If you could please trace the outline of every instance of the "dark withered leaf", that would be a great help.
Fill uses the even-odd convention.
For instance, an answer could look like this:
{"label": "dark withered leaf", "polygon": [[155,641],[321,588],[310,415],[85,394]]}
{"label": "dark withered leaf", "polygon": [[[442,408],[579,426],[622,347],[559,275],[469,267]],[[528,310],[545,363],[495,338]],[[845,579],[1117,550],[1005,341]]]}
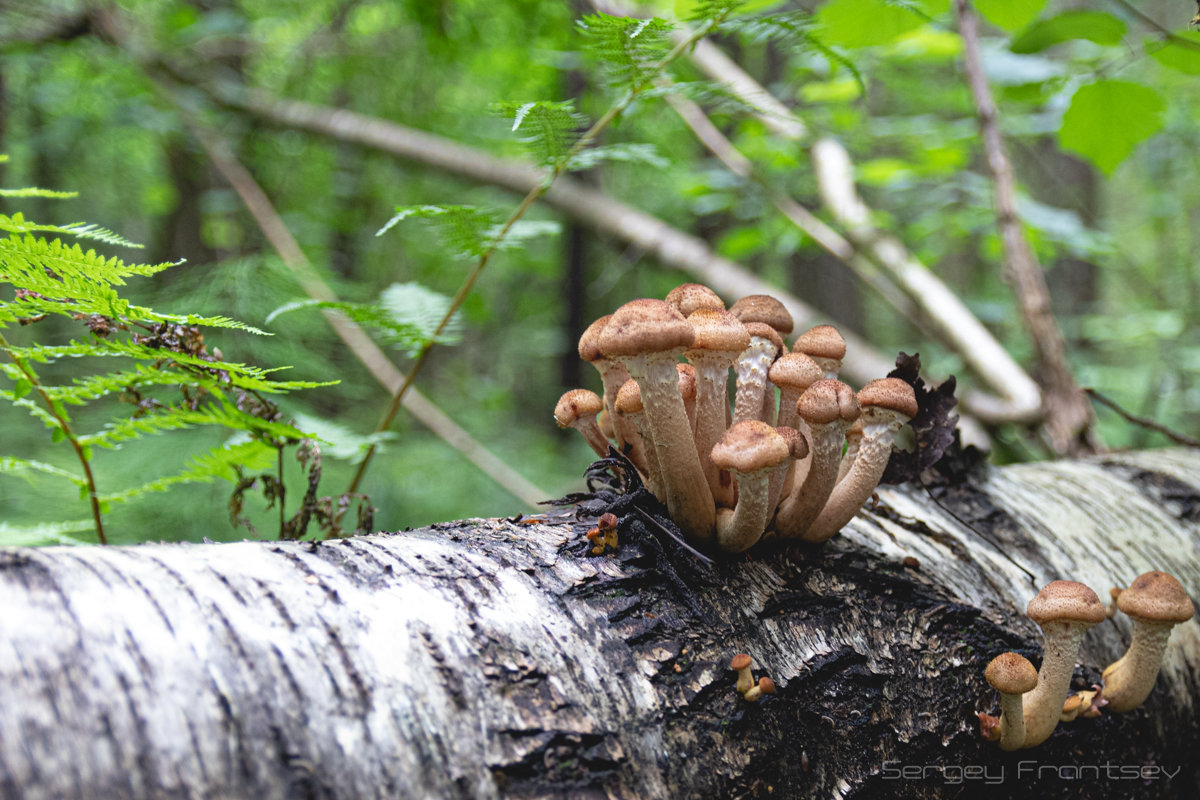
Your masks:
{"label": "dark withered leaf", "polygon": [[953,375],[936,387],[930,388],[919,375],[920,367],[919,354],[908,355],[901,351],[896,360],[896,367],[888,376],[902,379],[913,387],[918,405],[918,414],[909,422],[915,434],[915,448],[911,452],[894,449],[880,484],[895,484],[917,480],[920,473],[936,464],[954,441],[958,415],[953,413],[958,401],[955,396],[956,380]]}

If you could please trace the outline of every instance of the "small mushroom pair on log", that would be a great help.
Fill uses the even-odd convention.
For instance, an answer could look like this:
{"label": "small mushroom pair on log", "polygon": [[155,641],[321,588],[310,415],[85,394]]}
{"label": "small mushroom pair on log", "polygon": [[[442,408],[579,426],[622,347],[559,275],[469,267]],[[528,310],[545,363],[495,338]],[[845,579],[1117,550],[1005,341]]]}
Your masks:
{"label": "small mushroom pair on log", "polygon": [[[563,394],[554,413],[559,426],[577,428],[597,454],[606,457],[610,439],[623,451],[693,546],[737,554],[767,540],[827,541],[850,520],[875,490],[890,457],[894,435],[918,410],[913,387],[897,377],[872,381],[857,392],[837,379],[846,343],[834,327],[820,324],[797,337],[789,351],[782,338],[792,333],[793,319],[779,300],[763,294],[744,297],[728,309],[712,290],[697,284],[683,284],[662,299],[636,299],[590,325],[579,341],[579,354],[601,373],[603,396],[579,388]],[[728,386],[730,371],[736,376],[731,406]]]}
{"label": "small mushroom pair on log", "polygon": [[1109,618],[1104,605],[1089,587],[1073,581],[1055,581],[1044,587],[1028,606],[1027,613],[1043,630],[1044,651],[1041,669],[1036,671],[1029,661],[1015,652],[1002,653],[989,663],[985,675],[990,685],[1001,694],[1001,717],[979,714],[982,734],[1007,751],[1039,745],[1053,733],[1059,722],[1098,716],[1102,707],[1122,714],[1134,710],[1146,700],[1156,680],[1172,627],[1192,618],[1194,606],[1179,581],[1165,572],[1153,571],[1141,575],[1126,589],[1112,591],[1118,609],[1132,618],[1133,636],[1126,654],[1102,671],[1103,687],[1069,696],[1069,686],[1082,639],[1087,630]]}

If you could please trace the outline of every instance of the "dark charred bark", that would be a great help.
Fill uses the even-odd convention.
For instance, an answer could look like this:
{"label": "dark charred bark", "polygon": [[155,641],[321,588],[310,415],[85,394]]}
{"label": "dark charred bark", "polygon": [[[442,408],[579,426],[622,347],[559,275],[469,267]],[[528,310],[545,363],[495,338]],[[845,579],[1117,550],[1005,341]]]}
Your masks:
{"label": "dark charred bark", "polygon": [[[0,551],[0,796],[7,798],[112,797],[439,797],[686,798],[695,797],[1192,797],[1199,781],[1200,626],[1194,620],[1175,629],[1163,673],[1145,706],[1133,713],[1065,724],[1039,748],[1004,754],[979,738],[975,712],[997,710],[982,674],[988,659],[1009,648],[1040,661],[1039,635],[1022,610],[1039,587],[1055,577],[1082,580],[1102,594],[1153,567],[1174,573],[1194,595],[1200,583],[1200,453],[1163,451],[994,470],[936,489],[881,490],[878,502],[823,548],[767,555],[706,568],[676,562],[678,577],[663,570],[649,539],[636,539],[638,512],[621,520],[625,541],[618,556],[589,556],[583,535],[591,519],[465,520],[409,532],[324,543],[268,543]],[[1075,682],[1082,688],[1124,650],[1130,626],[1120,615],[1087,634]],[[750,705],[736,695],[728,658],[744,650],[780,688],[775,696]],[[1133,781],[1120,768],[1145,770]]]}

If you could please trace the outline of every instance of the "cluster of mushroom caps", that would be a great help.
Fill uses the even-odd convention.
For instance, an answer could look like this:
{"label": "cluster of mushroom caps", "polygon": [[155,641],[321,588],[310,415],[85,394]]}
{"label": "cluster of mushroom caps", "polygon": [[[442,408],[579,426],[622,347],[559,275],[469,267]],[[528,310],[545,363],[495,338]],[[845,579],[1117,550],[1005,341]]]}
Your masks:
{"label": "cluster of mushroom caps", "polygon": [[[1030,602],[1026,613],[1043,629],[1044,652],[1040,670],[1036,670],[1028,660],[1014,652],[1003,653],[988,664],[985,675],[990,685],[1000,693],[1001,717],[978,713],[983,737],[996,742],[1003,751],[1038,746],[1052,734],[1058,723],[1099,716],[1102,708],[1125,714],[1145,702],[1156,680],[1172,627],[1191,619],[1195,611],[1188,594],[1176,578],[1164,572],[1152,571],[1137,577],[1127,589],[1112,589],[1113,603],[1106,609],[1092,589],[1078,582],[1052,581]],[[1071,695],[1069,688],[1082,638],[1087,630],[1116,614],[1118,609],[1130,617],[1133,633],[1127,653],[1102,671],[1103,686]]]}
{"label": "cluster of mushroom caps", "polygon": [[[793,331],[793,319],[781,302],[767,295],[749,295],[728,308],[712,290],[695,283],[674,288],[664,300],[638,298],[590,325],[579,340],[579,355],[598,369],[604,386],[603,397],[582,388],[566,392],[554,410],[559,426],[578,428],[597,455],[607,456],[610,439],[624,452],[692,545],[736,554],[768,539],[825,542],[848,522],[875,490],[890,457],[894,434],[918,412],[913,387],[897,377],[871,381],[858,392],[837,379],[846,344],[834,327],[820,324],[797,337],[789,351],[782,338]],[[733,406],[729,402],[728,379],[731,369],[737,378]]]}

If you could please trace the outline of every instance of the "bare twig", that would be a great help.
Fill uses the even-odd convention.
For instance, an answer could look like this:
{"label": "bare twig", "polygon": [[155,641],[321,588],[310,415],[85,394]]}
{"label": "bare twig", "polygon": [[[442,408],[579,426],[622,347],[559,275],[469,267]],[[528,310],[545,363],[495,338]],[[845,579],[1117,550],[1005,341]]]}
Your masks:
{"label": "bare twig", "polygon": [[1174,443],[1189,447],[1200,448],[1200,439],[1193,438],[1177,432],[1151,419],[1133,414],[1122,407],[1113,400],[1091,387],[1083,389],[1089,397],[1114,411],[1120,416],[1131,423],[1162,434]]}
{"label": "bare twig", "polygon": [[[811,145],[811,157],[825,204],[845,233],[844,238],[790,198],[785,198],[781,212],[813,237],[818,244],[840,260],[916,324],[960,355],[970,370],[991,393],[972,390],[963,397],[963,406],[986,422],[1034,422],[1041,417],[1042,399],[1039,387],[950,288],[912,254],[896,237],[886,235],[871,223],[872,213],[855,192],[849,156],[841,145],[827,139]],[[712,43],[705,39],[689,53],[690,60],[708,76],[755,109],[761,122],[775,134],[808,147],[808,132],[804,122]],[[610,13],[630,14],[632,10],[619,0],[592,0],[594,6]],[[675,36],[685,36],[687,28],[679,27]]]}
{"label": "bare twig", "polygon": [[1092,429],[1094,417],[1091,407],[1075,381],[1066,359],[1064,339],[1053,315],[1049,291],[1044,274],[1026,237],[1017,213],[1015,181],[997,121],[998,113],[981,63],[978,19],[968,0],[955,0],[955,8],[964,45],[964,61],[967,78],[975,102],[988,164],[994,179],[994,202],[1005,253],[1005,277],[1012,285],[1019,308],[1034,345],[1039,381],[1044,390],[1044,426],[1051,449],[1058,455],[1078,455],[1093,452],[1100,446]]}
{"label": "bare twig", "polygon": [[[1114,3],[1140,20],[1146,25],[1161,35],[1164,40],[1188,49],[1200,50],[1200,42],[1180,36],[1157,22],[1127,0],[1113,0]],[[1197,15],[1188,23],[1194,25],[1200,20],[1200,2],[1197,2]]]}
{"label": "bare twig", "polygon": [[[216,168],[235,190],[267,238],[308,296],[318,301],[334,301],[338,298],[317,273],[259,185],[233,154],[225,141],[209,128],[189,114],[193,130]],[[402,403],[420,422],[461,453],[495,481],[529,506],[534,507],[550,494],[531,483],[484,447],[422,395],[412,390]],[[337,334],[384,388],[395,397],[407,379],[359,326],[351,320],[331,310],[323,310],[324,315]]]}

